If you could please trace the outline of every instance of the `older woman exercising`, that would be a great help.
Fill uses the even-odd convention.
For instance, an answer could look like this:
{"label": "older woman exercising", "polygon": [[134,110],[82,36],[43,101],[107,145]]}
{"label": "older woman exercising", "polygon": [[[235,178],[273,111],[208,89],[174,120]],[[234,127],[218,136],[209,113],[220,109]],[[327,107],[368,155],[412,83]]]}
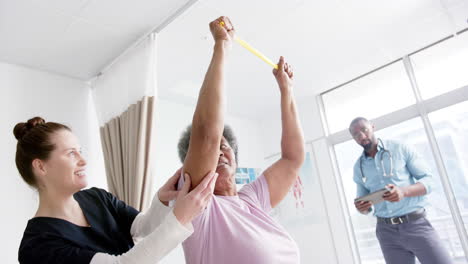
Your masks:
{"label": "older woman exercising", "polygon": [[195,231],[183,244],[186,262],[192,264],[285,263],[300,263],[299,252],[296,244],[285,230],[268,214],[286,195],[296,180],[300,167],[304,160],[304,146],[303,137],[292,92],[293,82],[292,68],[280,58],[277,69],[273,70],[281,95],[281,115],[282,121],[281,158],[264,171],[258,179],[246,185],[238,192],[236,188],[234,177],[237,165],[237,143],[231,129],[224,125],[223,107],[223,72],[225,60],[234,35],[234,29],[228,18],[220,17],[209,25],[215,41],[213,57],[200,92],[192,123],[183,134],[179,144],[179,156],[184,165],[184,171],[190,174],[192,181],[192,187],[196,187],[207,173],[214,170],[219,174],[215,185],[214,196],[204,211],[192,221]]}

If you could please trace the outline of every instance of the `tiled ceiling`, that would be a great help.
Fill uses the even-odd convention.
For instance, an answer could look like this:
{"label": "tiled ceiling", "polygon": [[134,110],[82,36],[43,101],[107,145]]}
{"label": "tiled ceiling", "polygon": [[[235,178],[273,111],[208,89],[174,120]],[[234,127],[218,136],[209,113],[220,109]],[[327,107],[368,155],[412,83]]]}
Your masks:
{"label": "tiled ceiling", "polygon": [[[403,56],[467,27],[468,9],[468,0],[362,0],[358,1],[344,0],[236,0],[135,0],[0,0],[0,61],[27,66],[84,80],[92,78],[137,40],[161,24],[180,10],[194,2],[192,7],[163,29],[158,38],[158,93],[161,97],[184,103],[194,104],[210,58],[213,43],[208,29],[208,22],[221,15],[230,16],[236,27],[238,35],[275,61],[282,54],[294,66],[296,79],[295,92],[299,100],[312,100],[314,95]],[[229,111],[239,115],[259,118],[278,107],[279,94],[269,66],[239,46],[234,44],[227,72]]]}
{"label": "tiled ceiling", "polygon": [[138,0],[134,1],[122,0],[0,0],[0,61],[21,65],[52,72],[80,79],[87,80],[94,76],[104,67],[140,38],[161,24],[192,0]]}

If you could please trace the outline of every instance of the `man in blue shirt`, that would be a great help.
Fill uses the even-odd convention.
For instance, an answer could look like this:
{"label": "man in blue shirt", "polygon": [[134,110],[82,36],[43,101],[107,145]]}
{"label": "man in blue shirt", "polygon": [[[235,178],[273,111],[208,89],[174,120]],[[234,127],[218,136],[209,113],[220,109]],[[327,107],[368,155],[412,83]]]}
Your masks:
{"label": "man in blue shirt", "polygon": [[[385,201],[374,205],[374,214],[377,218],[376,234],[380,244],[386,263],[397,264],[415,263],[415,256],[423,264],[429,263],[440,264],[453,263],[435,230],[426,218],[424,207],[427,203],[425,195],[431,192],[433,184],[432,176],[423,160],[419,158],[416,152],[408,146],[395,141],[377,139],[374,134],[374,126],[366,119],[362,117],[357,117],[350,123],[349,130],[353,138],[365,150],[356,162],[354,168],[354,181],[357,185],[357,198],[386,187],[388,191],[382,196]],[[372,211],[372,204],[368,201],[355,202],[356,209],[363,214],[367,214]]]}

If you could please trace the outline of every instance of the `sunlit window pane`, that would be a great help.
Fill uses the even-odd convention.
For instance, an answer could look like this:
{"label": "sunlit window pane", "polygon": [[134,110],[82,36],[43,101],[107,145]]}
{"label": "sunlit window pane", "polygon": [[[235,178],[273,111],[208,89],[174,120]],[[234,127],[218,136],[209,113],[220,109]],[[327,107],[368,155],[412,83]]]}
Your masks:
{"label": "sunlit window pane", "polygon": [[350,122],[354,117],[361,116],[371,119],[387,114],[415,103],[415,98],[413,94],[410,82],[405,71],[403,63],[399,61],[344,86],[326,93],[322,96],[326,115],[330,132],[333,133],[347,128]]}
{"label": "sunlit window pane", "polygon": [[468,102],[464,102],[435,112],[429,115],[443,159],[448,176],[450,179],[458,205],[464,220],[465,228],[468,228],[468,154]]}
{"label": "sunlit window pane", "polygon": [[[311,152],[306,152],[305,160],[299,172],[300,181],[296,181],[294,185],[283,200],[272,210],[271,214],[288,232],[297,244],[300,250],[301,263],[334,263],[334,254],[333,244],[326,213],[324,197],[322,195],[320,182],[313,161],[313,157]],[[278,160],[278,156],[267,158],[267,163],[270,164]],[[314,250],[310,250],[311,245],[314,245]]]}
{"label": "sunlit window pane", "polygon": [[383,256],[377,239],[375,234],[376,224],[376,218],[372,216],[366,216],[361,214],[356,210],[353,202],[356,197],[356,185],[353,180],[353,166],[359,156],[362,152],[362,148],[353,141],[355,140],[351,140],[334,146],[342,182],[344,187],[346,197],[347,205],[351,219],[362,264],[385,264]]}
{"label": "sunlit window pane", "polygon": [[445,41],[411,56],[415,74],[421,94],[424,99],[430,98],[455,89],[468,85],[468,32]]}

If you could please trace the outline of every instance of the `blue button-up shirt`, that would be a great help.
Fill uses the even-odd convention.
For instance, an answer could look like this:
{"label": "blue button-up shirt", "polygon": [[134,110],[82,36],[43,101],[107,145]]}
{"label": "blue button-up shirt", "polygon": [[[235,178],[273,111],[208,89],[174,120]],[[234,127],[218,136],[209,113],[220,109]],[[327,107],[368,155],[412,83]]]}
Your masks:
{"label": "blue button-up shirt", "polygon": [[[359,197],[383,188],[388,184],[392,184],[402,187],[411,185],[420,182],[425,186],[427,194],[431,192],[433,185],[433,180],[426,164],[411,147],[391,140],[383,141],[385,149],[391,153],[392,161],[392,166],[389,153],[384,151],[381,145],[378,147],[378,151],[374,158],[368,156],[363,152],[355,164],[354,169],[354,181],[357,185],[357,197]],[[427,203],[425,195],[421,196],[407,197],[398,202],[391,202],[385,201],[374,205],[374,215],[380,217],[394,217],[404,215],[424,207]],[[390,171],[394,173],[390,177]],[[384,176],[384,171],[388,175]]]}

